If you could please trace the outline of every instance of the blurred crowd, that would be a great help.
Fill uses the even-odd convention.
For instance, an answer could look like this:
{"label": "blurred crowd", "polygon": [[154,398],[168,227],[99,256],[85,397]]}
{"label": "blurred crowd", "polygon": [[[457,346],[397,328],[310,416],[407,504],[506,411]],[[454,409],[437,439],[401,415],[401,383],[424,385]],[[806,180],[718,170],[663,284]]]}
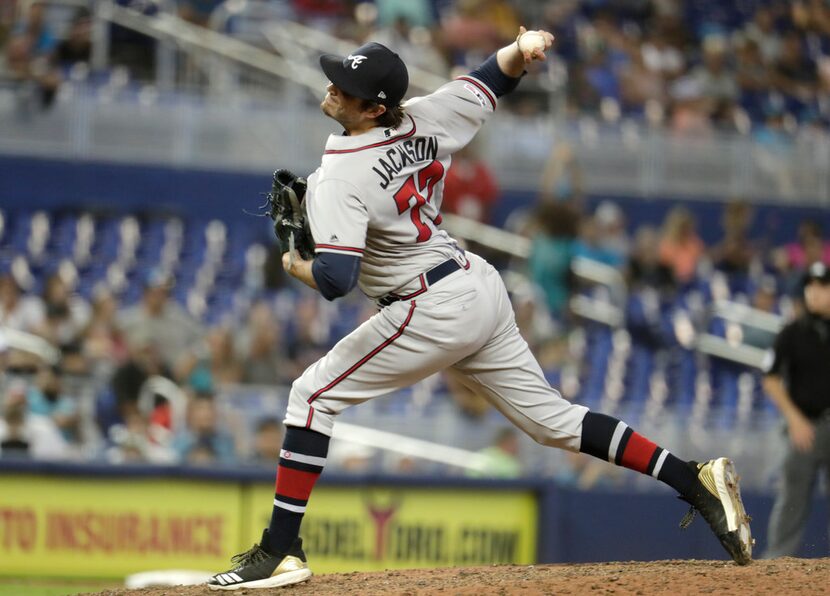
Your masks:
{"label": "blurred crowd", "polygon": [[[122,1],[148,16],[170,9],[189,22],[221,31],[274,50],[262,33],[263,22],[295,21],[358,43],[374,38],[399,52],[410,67],[447,77],[470,69],[516,36],[519,24],[550,30],[556,37],[555,52],[505,104],[518,114],[539,114],[564,108],[571,114],[596,114],[611,122],[628,116],[690,134],[722,129],[755,134],[767,141],[801,126],[825,130],[830,120],[830,5],[824,0],[732,0],[559,0],[555,2],[511,0],[258,0],[225,5],[221,0],[180,0],[174,3]],[[50,104],[62,79],[87,77],[92,53],[90,10],[79,7],[69,18],[49,19],[58,3],[7,1],[0,5],[0,42],[4,59],[0,75],[23,83],[44,106]],[[108,65],[122,75],[141,81],[153,81],[157,59],[154,40],[114,25],[110,30]]]}
{"label": "blurred crowd", "polygon": [[[172,256],[148,226],[141,233],[132,217],[120,222],[121,243],[108,246],[100,230],[97,241],[81,232],[90,216],[78,218],[74,243],[60,249],[55,230],[48,240],[42,238],[48,216],[42,212],[31,217],[28,235],[3,234],[0,216],[0,375],[4,379],[0,418],[0,456],[128,462],[211,464],[274,463],[283,435],[277,406],[255,407],[247,411],[223,397],[228,387],[251,386],[277,388],[285,395],[292,381],[345,334],[377,311],[375,305],[357,293],[331,304],[283,275],[274,246],[269,257],[251,260],[256,269],[230,281],[233,293],[224,310],[205,311],[192,296],[205,276],[205,263],[192,271],[169,265],[189,255]],[[629,220],[625,207],[610,200],[590,200],[583,195],[581,169],[570,147],[558,143],[541,175],[537,200],[527,209],[514,209],[503,227],[528,239],[529,258],[513,260],[471,240],[466,246],[486,255],[504,271],[520,328],[552,384],[570,399],[581,399],[578,387],[570,388],[563,370],[584,365],[568,344],[571,332],[585,325],[584,313],[573,312],[574,296],[599,294],[604,302],[624,311],[624,324],[633,340],[657,350],[685,344],[671,322],[678,310],[688,311],[696,294],[699,307],[725,297],[786,319],[798,311],[801,273],[812,261],[830,262],[830,242],[825,238],[821,220],[804,219],[790,242],[774,245],[755,221],[756,206],[737,198],[719,207],[719,222],[706,221],[708,242],[704,240],[692,209],[679,205],[666,211],[663,221]],[[461,154],[448,171],[445,210],[488,224],[500,194],[496,178],[472,146]],[[455,415],[476,424],[496,414],[486,401],[447,375],[431,382],[428,391],[453,405]],[[514,475],[520,466],[513,438],[496,434],[488,453],[505,446],[507,455],[494,456],[493,474]],[[208,238],[204,260],[234,258],[210,242],[235,243],[213,223],[193,225]],[[106,274],[89,291],[78,286],[78,268],[89,270],[93,254]],[[766,349],[773,337],[769,332],[745,327],[739,342]],[[344,452],[344,469],[362,470],[373,457],[363,452]],[[578,274],[577,261],[597,266],[605,281],[588,280]],[[134,294],[121,283],[126,274],[142,276]],[[55,258],[39,261],[40,279],[24,264],[48,253]],[[192,280],[191,292],[173,292],[187,280]],[[412,469],[410,460],[397,460],[400,472]],[[130,262],[134,272],[113,273]],[[145,270],[134,264],[149,257]],[[140,245],[142,235],[155,249]],[[395,398],[417,401],[415,394]],[[266,249],[244,247],[248,254]],[[61,256],[73,255],[75,266]]]}
{"label": "blurred crowd", "polygon": [[[628,295],[635,296],[644,289],[658,298],[660,304],[671,304],[695,291],[702,291],[707,301],[723,298],[738,299],[761,310],[782,314],[782,301],[797,310],[800,306],[803,271],[814,261],[830,262],[830,242],[823,228],[826,219],[820,214],[802,219],[792,241],[778,246],[764,227],[770,223],[756,220],[756,206],[749,200],[737,197],[724,201],[715,221],[698,222],[693,208],[679,203],[665,212],[662,221],[629,221],[624,208],[612,200],[587,201],[582,189],[582,172],[574,152],[567,143],[560,143],[552,151],[542,175],[539,198],[534,209],[512,214],[505,225],[532,239],[528,268],[529,275],[539,289],[554,320],[566,326],[572,319],[568,303],[579,285],[573,274],[573,262],[577,259],[601,265],[608,271],[616,271]],[[704,241],[699,226],[705,224],[709,242]],[[718,280],[726,284],[720,293],[716,286]]]}
{"label": "blurred crowd", "polygon": [[[126,306],[105,281],[97,285],[88,301],[73,288],[73,282],[58,268],[46,277],[39,292],[24,290],[18,269],[10,267],[0,277],[0,460],[103,461],[114,464],[180,464],[194,466],[274,466],[279,458],[284,429],[280,420],[290,383],[346,333],[378,309],[358,294],[332,305],[310,290],[291,283],[270,291],[262,288],[237,317],[228,312],[217,321],[200,320],[172,296],[174,279],[154,267],[144,277],[139,301]],[[381,462],[388,471],[413,473],[422,467],[407,456],[390,457],[368,448],[337,442],[331,453],[332,465],[341,472],[362,472]],[[516,437],[512,435],[512,448],[500,456],[502,439],[495,437],[489,453],[495,475],[517,476],[521,467],[515,447]],[[279,394],[279,400],[234,401],[234,389],[247,386],[253,394]],[[458,403],[460,415],[480,418],[485,412],[476,404],[466,409],[462,395]],[[0,246],[0,256],[9,248]]]}
{"label": "blurred crowd", "polygon": [[[169,296],[173,279],[153,269],[146,277],[140,301],[122,309],[117,296],[102,284],[89,302],[73,291],[59,271],[47,277],[40,295],[23,291],[13,271],[0,275],[0,368],[5,373],[3,410],[0,422],[0,456],[60,459],[104,459],[114,462],[189,463],[277,462],[282,433],[281,422],[262,411],[252,428],[223,415],[215,395],[220,386],[239,383],[286,385],[304,366],[324,352],[328,338],[317,335],[318,320],[317,303],[310,295],[299,301],[291,330],[287,333],[265,301],[255,302],[237,329],[224,324],[207,326]],[[57,359],[37,344],[28,349],[13,340],[17,331],[42,339],[58,351]],[[80,393],[93,391],[92,400],[84,410]]]}
{"label": "blurred crowd", "polygon": [[[14,265],[0,215],[0,372],[5,379],[0,402],[0,458],[71,459],[204,465],[250,463],[274,466],[284,430],[272,411],[238,413],[221,397],[225,386],[253,385],[285,388],[342,336],[376,311],[358,295],[331,304],[282,277],[278,257],[262,263],[261,282],[232,317],[208,317],[191,295],[174,292],[185,273],[192,280],[201,274],[158,267],[142,271],[140,293],[129,297],[114,273],[88,291],[79,291],[76,272],[55,262],[43,266],[36,284],[25,269]],[[473,67],[514,37],[520,23],[554,32],[557,52],[506,104],[515,113],[533,115],[552,109],[551,98],[560,91],[571,114],[594,113],[610,121],[629,115],[688,134],[720,129],[750,132],[769,147],[785,147],[788,133],[826,130],[830,109],[830,4],[821,0],[716,2],[671,0],[516,2],[501,0],[377,0],[373,2],[270,0],[266,4],[274,18],[296,20],[358,42],[371,37],[397,50],[410,65],[444,76]],[[568,365],[579,366],[568,345],[568,333],[582,323],[571,307],[573,296],[598,289],[573,273],[576,261],[594,263],[607,282],[605,301],[623,310],[627,328],[635,340],[659,348],[678,343],[676,329],[665,326],[679,303],[730,297],[768,313],[789,317],[799,308],[799,277],[814,260],[830,263],[830,243],[819,219],[805,219],[787,243],[775,243],[757,232],[756,207],[743,197],[726,201],[718,220],[697,221],[692,210],[678,205],[657,221],[631,221],[623,204],[586,198],[583,172],[573,147],[557,140],[541,174],[538,197],[530,210],[514,210],[504,227],[529,240],[529,259],[515,262],[470,241],[505,271],[519,326],[552,383],[571,399],[579,398],[561,373]],[[20,85],[39,105],[50,106],[63,80],[89,70],[92,49],[90,11],[79,9],[59,32],[50,18],[51,3],[0,1],[1,77]],[[443,211],[492,224],[501,192],[496,177],[474,144],[456,155],[447,175]],[[129,31],[112,28],[110,65],[126,67],[132,79],[150,81],[154,78],[155,54],[153,42]],[[450,395],[459,416],[478,421],[492,412],[487,403],[446,376],[433,391]],[[493,456],[493,474],[511,477],[521,472],[516,436],[500,431],[486,452]],[[197,25],[238,33],[229,18],[220,25],[212,18],[220,2],[183,0],[175,7],[181,17]],[[576,458],[565,481],[583,484],[597,475]],[[744,328],[742,342],[765,348],[772,337]],[[345,453],[342,465],[361,469],[366,453]],[[44,252],[33,232],[25,249],[30,256]],[[124,241],[107,256],[121,263]],[[151,15],[161,6],[145,1],[140,9]],[[76,239],[74,262],[81,265]]]}
{"label": "blurred crowd", "polygon": [[783,2],[686,2],[669,0],[650,2],[593,3],[593,12],[562,6],[570,3],[553,3],[549,13],[552,31],[559,32],[558,52],[569,64],[571,104],[575,110],[617,111],[643,115],[648,121],[662,121],[679,132],[700,132],[715,128],[748,132],[751,121],[764,122],[778,130],[798,124],[827,127],[830,84],[830,6],[822,0]]}

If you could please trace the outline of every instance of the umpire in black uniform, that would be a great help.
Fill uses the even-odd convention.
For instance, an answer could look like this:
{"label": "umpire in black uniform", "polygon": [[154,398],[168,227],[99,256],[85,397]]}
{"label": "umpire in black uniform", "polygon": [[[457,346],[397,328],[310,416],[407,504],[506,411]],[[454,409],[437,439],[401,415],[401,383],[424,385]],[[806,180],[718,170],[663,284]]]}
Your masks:
{"label": "umpire in black uniform", "polygon": [[770,520],[766,558],[796,555],[799,549],[819,471],[823,469],[830,479],[830,269],[826,264],[818,262],[810,266],[804,277],[805,314],[783,328],[776,339],[773,350],[767,360],[764,389],[785,418],[789,440],[783,467],[780,486]]}

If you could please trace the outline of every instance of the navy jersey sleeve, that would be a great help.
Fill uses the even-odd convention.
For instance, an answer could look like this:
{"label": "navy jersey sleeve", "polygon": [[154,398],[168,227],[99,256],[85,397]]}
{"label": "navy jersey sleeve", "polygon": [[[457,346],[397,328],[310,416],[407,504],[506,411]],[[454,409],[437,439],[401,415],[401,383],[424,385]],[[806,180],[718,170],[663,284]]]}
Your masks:
{"label": "navy jersey sleeve", "polygon": [[328,301],[345,295],[351,291],[357,283],[359,274],[361,257],[357,255],[352,255],[329,252],[321,252],[314,260],[312,266],[312,274],[320,292]]}
{"label": "navy jersey sleeve", "polygon": [[513,91],[519,84],[521,77],[513,78],[504,74],[498,65],[496,53],[494,53],[483,63],[469,74],[475,78],[484,83],[494,92],[497,97],[501,97]]}

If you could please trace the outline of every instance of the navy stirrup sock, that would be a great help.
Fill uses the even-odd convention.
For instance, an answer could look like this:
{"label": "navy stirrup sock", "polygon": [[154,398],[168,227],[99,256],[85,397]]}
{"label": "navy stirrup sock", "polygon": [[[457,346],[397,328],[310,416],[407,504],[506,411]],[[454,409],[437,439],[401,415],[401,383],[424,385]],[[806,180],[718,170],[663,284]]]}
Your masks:
{"label": "navy stirrup sock", "polygon": [[672,454],[631,429],[628,425],[617,419],[607,415],[588,412],[583,421],[582,436],[580,451],[615,464],[650,475],[667,484],[683,495],[688,494],[697,481],[697,476],[692,467]]}
{"label": "navy stirrup sock", "polygon": [[286,554],[299,534],[300,526],[311,492],[325,465],[330,438],[323,434],[307,429],[295,427],[287,427],[277,471],[274,504],[269,529],[269,546],[272,553]]}

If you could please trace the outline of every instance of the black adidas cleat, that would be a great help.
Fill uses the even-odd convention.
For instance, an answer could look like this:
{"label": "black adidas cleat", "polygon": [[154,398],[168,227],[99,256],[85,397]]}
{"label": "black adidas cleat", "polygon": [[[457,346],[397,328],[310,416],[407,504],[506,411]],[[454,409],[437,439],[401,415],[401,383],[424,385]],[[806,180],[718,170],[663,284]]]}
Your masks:
{"label": "black adidas cleat", "polygon": [[745,565],[751,562],[754,541],[751,536],[750,518],[746,513],[740,496],[739,479],[735,471],[733,463],[727,458],[718,458],[701,464],[689,462],[697,474],[698,482],[693,492],[680,497],[692,506],[679,525],[685,529],[692,521],[696,511],[701,514],[734,561],[740,565]]}
{"label": "black adidas cleat", "polygon": [[308,567],[305,555],[302,549],[302,539],[297,537],[287,554],[272,554],[267,550],[269,542],[267,528],[263,533],[260,544],[256,544],[246,552],[232,557],[233,568],[225,572],[214,575],[206,584],[211,590],[227,590],[250,589],[279,587],[298,583],[308,580],[313,574]]}

